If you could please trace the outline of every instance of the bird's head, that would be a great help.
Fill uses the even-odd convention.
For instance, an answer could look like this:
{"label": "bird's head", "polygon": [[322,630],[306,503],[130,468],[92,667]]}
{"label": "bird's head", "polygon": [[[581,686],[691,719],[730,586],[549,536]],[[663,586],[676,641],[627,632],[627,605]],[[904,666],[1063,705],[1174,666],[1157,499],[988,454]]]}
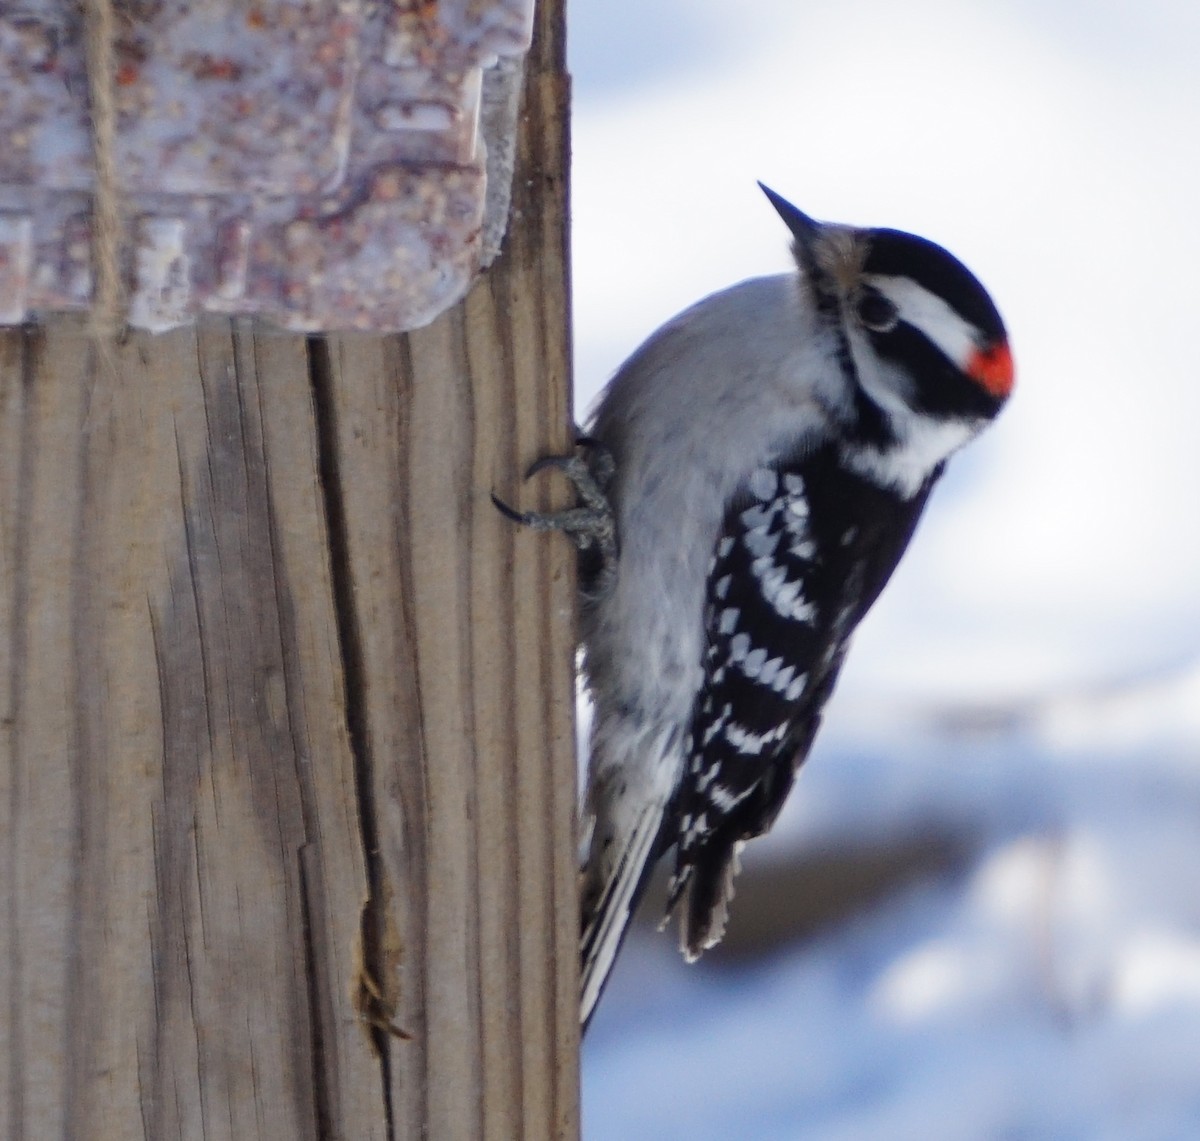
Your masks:
{"label": "bird's head", "polygon": [[[865,462],[886,464],[887,456],[931,469],[991,422],[1007,400],[1014,384],[1013,362],[1003,322],[988,292],[956,257],[927,239],[893,229],[863,229],[815,221],[766,186],[761,187],[792,233],[795,258],[820,320],[836,339],[856,422],[862,426]],[[916,471],[894,479],[883,469],[879,474],[893,483],[910,483]]]}

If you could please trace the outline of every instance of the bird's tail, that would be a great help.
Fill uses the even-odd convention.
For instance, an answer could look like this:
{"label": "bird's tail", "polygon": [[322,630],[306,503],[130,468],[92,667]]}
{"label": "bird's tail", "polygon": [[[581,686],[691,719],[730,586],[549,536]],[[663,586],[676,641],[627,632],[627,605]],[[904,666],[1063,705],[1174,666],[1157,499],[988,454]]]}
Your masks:
{"label": "bird's tail", "polygon": [[703,952],[719,943],[724,935],[728,919],[730,903],[734,895],[734,881],[740,869],[740,855],[745,842],[736,842],[690,856],[685,863],[682,859],[669,885],[666,914],[661,926],[665,928],[674,914],[679,913],[679,948],[688,962],[695,962]]}
{"label": "bird's tail", "polygon": [[[656,860],[662,854],[664,813],[670,797],[677,762],[674,733],[641,734],[636,743],[619,732],[593,738],[593,750],[599,752],[599,763],[592,766],[584,818],[586,832],[581,855],[581,1024],[586,1027],[613,965]],[[635,765],[606,763],[618,756],[625,763],[635,750],[643,763]]]}
{"label": "bird's tail", "polygon": [[583,908],[581,946],[581,1024],[586,1027],[616,958],[653,863],[653,856],[662,821],[663,806],[649,804],[638,813],[621,847],[602,876],[592,876],[588,867],[583,872]]}

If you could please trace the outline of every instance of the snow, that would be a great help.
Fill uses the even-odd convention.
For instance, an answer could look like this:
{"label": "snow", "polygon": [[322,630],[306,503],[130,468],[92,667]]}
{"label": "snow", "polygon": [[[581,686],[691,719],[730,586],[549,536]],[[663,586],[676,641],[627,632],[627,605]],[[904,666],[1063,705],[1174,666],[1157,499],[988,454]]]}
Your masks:
{"label": "snow", "polygon": [[842,682],[794,796],[771,836],[748,847],[747,862],[934,831],[970,837],[974,856],[962,872],[918,885],[813,940],[746,967],[683,964],[667,934],[630,940],[584,1046],[584,1112],[588,1140],[625,1139],[1182,1139],[1200,1136],[1200,530],[1194,500],[1200,484],[1194,266],[1200,258],[1200,8],[1189,0],[1081,3],[853,0],[825,6],[785,0],[572,0],[569,33],[575,84],[573,249],[578,405],[581,413],[619,362],[654,327],[707,292],[788,266],[786,235],[754,184],[759,177],[815,217],[912,229],[948,246],[989,285],[1009,326],[1017,367],[1017,392],[997,426],[952,462],[899,572],[857,635]]}
{"label": "snow", "polygon": [[889,749],[841,734],[812,757],[789,818],[764,843],[772,855],[939,826],[980,838],[977,857],[966,872],[904,890],[882,906],[750,967],[683,965],[667,935],[640,936],[626,951],[585,1042],[585,1136],[590,1139],[863,1138],[1061,1138],[1182,1139],[1200,1134],[1200,778],[1200,737],[1183,738],[1149,756],[1060,745],[1056,709],[984,743],[913,729]]}

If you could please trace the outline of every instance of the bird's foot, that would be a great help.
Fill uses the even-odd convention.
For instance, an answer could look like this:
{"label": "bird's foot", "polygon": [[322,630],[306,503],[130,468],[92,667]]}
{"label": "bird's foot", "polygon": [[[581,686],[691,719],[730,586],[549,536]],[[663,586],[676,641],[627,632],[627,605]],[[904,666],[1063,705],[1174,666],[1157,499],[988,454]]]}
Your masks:
{"label": "bird's foot", "polygon": [[607,448],[595,441],[582,437],[571,455],[543,457],[533,464],[526,474],[526,479],[547,470],[558,470],[568,478],[576,490],[580,503],[575,507],[553,512],[519,512],[492,494],[493,503],[508,518],[537,530],[555,530],[565,533],[581,551],[596,550],[605,566],[612,566],[616,556],[616,531],[614,514],[607,496],[607,490],[615,470],[613,458]]}

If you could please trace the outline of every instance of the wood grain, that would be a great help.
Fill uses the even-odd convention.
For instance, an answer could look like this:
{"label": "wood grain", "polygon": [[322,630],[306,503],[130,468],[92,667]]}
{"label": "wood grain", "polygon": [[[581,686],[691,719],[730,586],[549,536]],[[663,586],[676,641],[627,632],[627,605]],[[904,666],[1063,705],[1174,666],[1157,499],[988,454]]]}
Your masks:
{"label": "wood grain", "polygon": [[492,489],[532,506],[547,488],[520,489],[519,473],[537,454],[567,446],[570,418],[566,234],[566,108],[561,5],[544,4],[528,73],[513,224],[504,254],[463,303],[428,328],[404,337],[301,337],[218,319],[158,337],[136,334],[98,360],[82,320],[59,317],[0,338],[0,1137],[11,1138],[571,1138],[578,1135],[577,920],[574,875],[574,579],[568,547],[508,526],[489,503]]}

